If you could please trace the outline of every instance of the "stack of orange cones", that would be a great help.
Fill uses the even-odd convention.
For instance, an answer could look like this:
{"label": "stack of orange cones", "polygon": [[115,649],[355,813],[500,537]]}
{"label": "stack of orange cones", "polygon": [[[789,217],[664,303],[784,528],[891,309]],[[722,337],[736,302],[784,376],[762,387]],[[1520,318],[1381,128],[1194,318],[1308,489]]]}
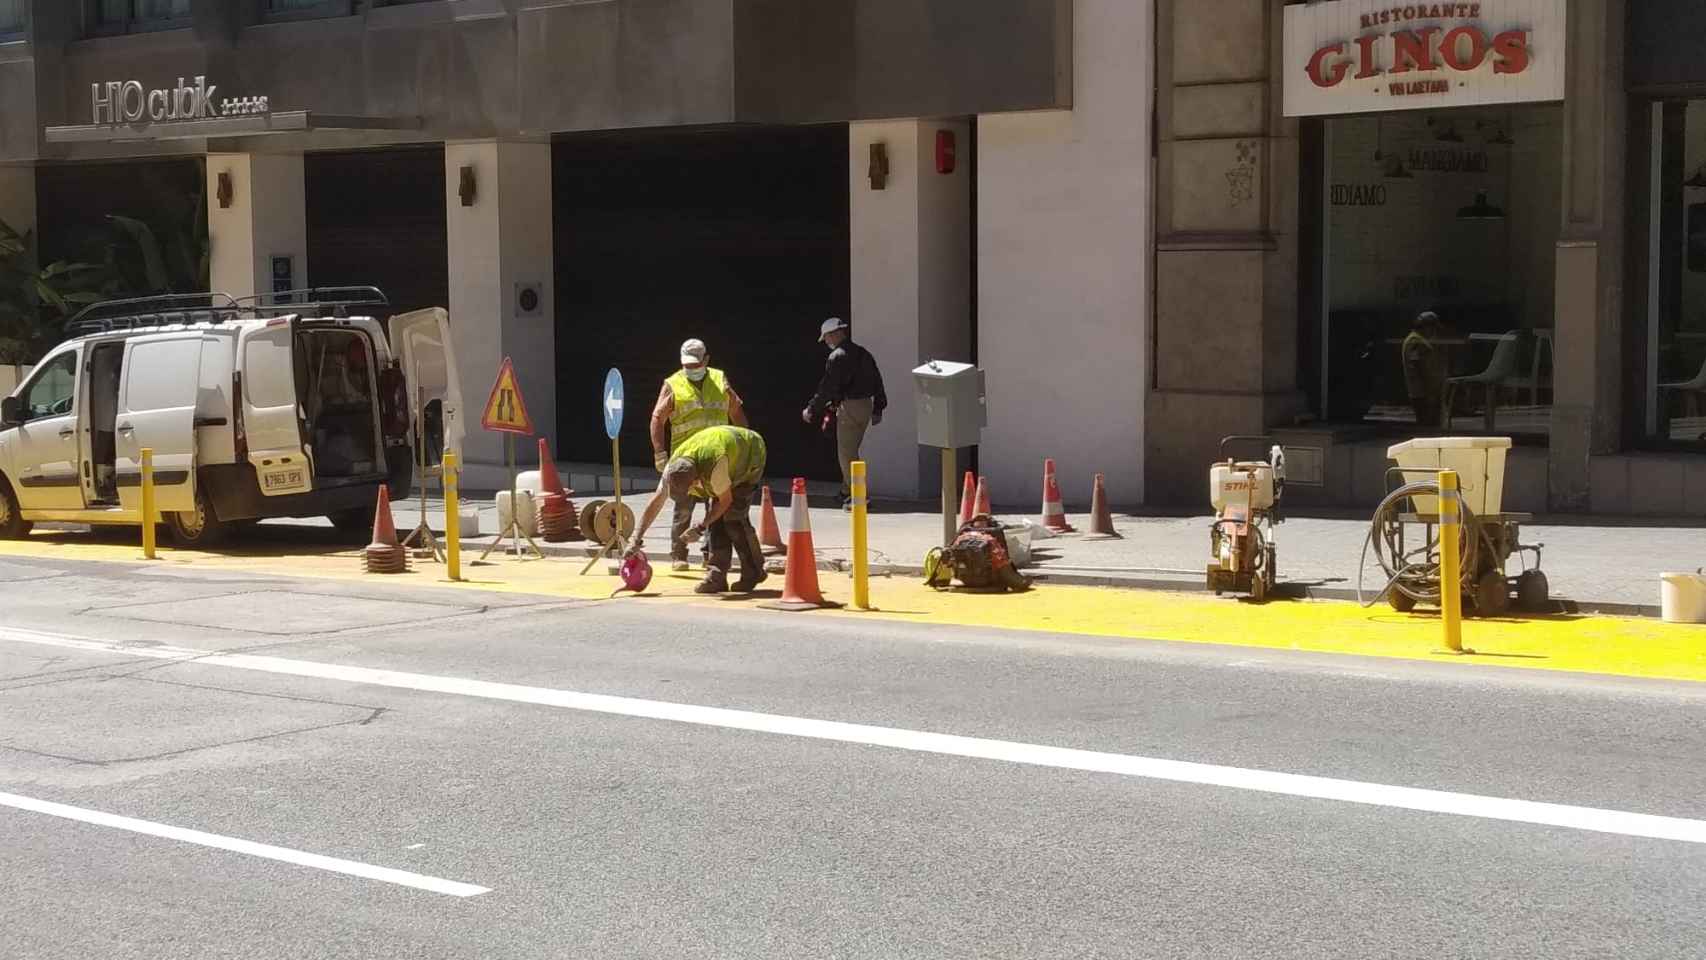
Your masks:
{"label": "stack of orange cones", "polygon": [[1042,525],[1058,533],[1069,533],[1076,532],[1067,520],[1063,506],[1055,471],[1055,462],[1051,459],[1045,459],[1043,482],[1043,499],[1040,520]]}
{"label": "stack of orange cones", "polygon": [[796,478],[793,482],[790,530],[787,551],[783,594],[780,600],[758,604],[763,608],[790,611],[799,611],[838,606],[824,600],[818,583],[815,552],[811,531],[805,478]]}
{"label": "stack of orange cones", "polygon": [[966,471],[960,505],[959,522],[962,527],[972,519],[976,502],[976,480],[972,471]]}
{"label": "stack of orange cones", "polygon": [[766,553],[776,553],[786,550],[786,544],[782,541],[770,488],[766,485],[761,488],[761,514],[759,532],[761,546]]}
{"label": "stack of orange cones", "polygon": [[1095,474],[1092,501],[1092,517],[1088,539],[1121,538],[1120,534],[1115,530],[1107,500],[1104,474]]}
{"label": "stack of orange cones", "polygon": [[393,574],[406,572],[408,568],[407,553],[398,541],[387,488],[382,483],[378,489],[377,503],[372,535],[372,542],[363,552],[364,571],[368,573]]}
{"label": "stack of orange cones", "polygon": [[993,512],[991,508],[987,477],[979,476],[976,494],[975,515],[992,516]]}
{"label": "stack of orange cones", "polygon": [[584,539],[580,529],[577,514],[559,477],[545,439],[539,438],[538,445],[542,494],[539,506],[539,519],[542,538],[549,543],[560,543],[578,541]]}

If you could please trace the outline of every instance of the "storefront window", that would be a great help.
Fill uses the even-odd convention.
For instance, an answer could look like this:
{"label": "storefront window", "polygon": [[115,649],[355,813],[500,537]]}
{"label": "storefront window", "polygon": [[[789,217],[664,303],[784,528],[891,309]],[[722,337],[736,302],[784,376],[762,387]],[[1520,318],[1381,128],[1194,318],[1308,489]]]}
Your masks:
{"label": "storefront window", "polygon": [[1662,444],[1706,449],[1706,100],[1657,103],[1653,108],[1652,203],[1649,267],[1649,303],[1645,397],[1647,437]]}
{"label": "storefront window", "polygon": [[1493,433],[1542,439],[1548,436],[1552,400],[1554,267],[1561,191],[1561,110],[1554,106],[1447,109],[1334,118],[1325,121],[1322,285],[1325,295],[1316,368],[1326,420],[1384,425],[1396,433]]}
{"label": "storefront window", "polygon": [[108,33],[138,32],[187,26],[191,18],[191,0],[97,0],[94,4],[94,33]]}
{"label": "storefront window", "polygon": [[269,19],[284,19],[341,16],[348,15],[351,11],[351,0],[265,0],[265,11]]}
{"label": "storefront window", "polygon": [[0,0],[0,40],[7,39],[13,39],[22,34],[25,26],[24,15],[27,0]]}

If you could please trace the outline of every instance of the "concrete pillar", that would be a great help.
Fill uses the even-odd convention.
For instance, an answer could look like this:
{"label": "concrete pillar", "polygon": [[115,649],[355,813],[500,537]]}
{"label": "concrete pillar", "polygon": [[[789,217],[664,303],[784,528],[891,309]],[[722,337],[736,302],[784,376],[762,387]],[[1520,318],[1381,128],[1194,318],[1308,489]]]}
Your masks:
{"label": "concrete pillar", "polygon": [[[553,219],[551,145],[484,140],[447,143],[445,150],[450,288],[449,307],[468,419],[464,457],[470,468],[466,481],[471,488],[503,484],[503,435],[481,431],[478,421],[503,359],[512,358],[527,409],[540,433],[556,448],[556,399]],[[586,399],[585,416],[595,417],[600,384],[578,384]],[[536,466],[530,440],[518,440],[518,459],[528,468]],[[472,169],[473,192],[466,202],[462,196],[463,168]],[[629,418],[643,414],[643,394],[630,398]],[[539,299],[530,311],[523,303],[522,290],[537,290]]]}
{"label": "concrete pillar", "polygon": [[1093,473],[1105,472],[1112,502],[1131,505],[1144,499],[1145,390],[1150,370],[1151,93],[1153,89],[1153,5],[1151,0],[1079,0],[1073,11],[1073,110],[984,116],[978,118],[978,350],[987,378],[989,424],[980,453],[981,472],[990,477],[994,501],[1039,509],[1043,459],[1056,458],[1066,502],[1083,505],[1090,499]]}
{"label": "concrete pillar", "polygon": [[[874,354],[883,372],[890,404],[883,424],[868,433],[862,452],[867,462],[874,496],[909,499],[939,497],[940,451],[917,446],[915,389],[910,369],[929,359],[971,360],[971,185],[968,122],[902,121],[852,124],[850,131],[851,283],[853,336]],[[936,134],[944,129],[955,136],[957,160],[952,174],[938,174],[935,158]],[[883,189],[874,189],[868,175],[871,144],[881,143],[888,153],[889,174]]]}
{"label": "concrete pillar", "polygon": [[1154,389],[1149,398],[1148,473],[1152,501],[1204,506],[1204,477],[1222,435],[1259,433],[1288,421],[1304,407],[1297,372],[1299,148],[1296,122],[1284,119],[1280,78],[1273,68],[1280,42],[1284,0],[1159,0],[1158,182],[1156,195],[1157,279]]}
{"label": "concrete pillar", "polygon": [[1556,260],[1556,349],[1550,445],[1550,509],[1557,511],[1585,511],[1592,506],[1590,458],[1619,451],[1622,425],[1625,192],[1628,123],[1624,79],[1625,0],[1570,0],[1567,11],[1567,87],[1564,108],[1564,162],[1562,222]]}
{"label": "concrete pillar", "polygon": [[[302,154],[208,154],[206,165],[211,290],[240,298],[274,291],[274,260],[289,258],[291,287],[309,287],[305,197],[304,160]],[[225,178],[230,192],[222,199],[221,177]]]}

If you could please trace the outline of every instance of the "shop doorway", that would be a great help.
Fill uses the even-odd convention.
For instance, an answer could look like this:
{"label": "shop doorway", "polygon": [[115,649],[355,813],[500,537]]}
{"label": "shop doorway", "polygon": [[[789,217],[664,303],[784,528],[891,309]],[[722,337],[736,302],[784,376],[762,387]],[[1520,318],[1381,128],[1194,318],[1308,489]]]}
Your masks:
{"label": "shop doorway", "polygon": [[436,306],[448,307],[448,235],[443,145],[391,149],[309,154],[304,158],[308,247],[307,279],[315,286],[373,285],[386,292],[395,314]]}
{"label": "shop doorway", "polygon": [[770,477],[838,478],[833,439],[803,425],[800,414],[821,376],[826,351],[815,340],[823,318],[846,315],[850,304],[848,131],[844,124],[806,127],[639,131],[567,137],[554,145],[556,334],[559,458],[598,462],[610,456],[597,401],[607,368],[619,367],[625,376],[629,404],[622,437],[624,462],[650,466],[647,419],[663,380],[678,368],[679,347],[685,338],[702,338],[745,402],[752,425],[767,441]]}
{"label": "shop doorway", "polygon": [[1562,111],[1557,105],[1455,109],[1330,118],[1321,123],[1320,275],[1309,279],[1321,309],[1303,366],[1319,416],[1336,423],[1364,423],[1398,435],[1489,433],[1544,443],[1549,435],[1555,353],[1554,322],[1555,257],[1562,187]]}
{"label": "shop doorway", "polygon": [[1652,103],[1647,254],[1647,306],[1641,406],[1645,416],[1646,445],[1706,451],[1706,99]]}

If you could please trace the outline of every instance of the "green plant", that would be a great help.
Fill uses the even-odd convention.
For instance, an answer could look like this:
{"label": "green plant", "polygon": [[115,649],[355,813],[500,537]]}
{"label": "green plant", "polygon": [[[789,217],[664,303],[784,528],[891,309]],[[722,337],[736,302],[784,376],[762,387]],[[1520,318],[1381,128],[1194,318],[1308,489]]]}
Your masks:
{"label": "green plant", "polygon": [[84,306],[110,298],[115,285],[113,274],[104,265],[62,260],[39,268],[35,264],[35,245],[32,231],[22,233],[0,220],[0,362],[10,363],[31,362],[62,335],[64,321]]}

